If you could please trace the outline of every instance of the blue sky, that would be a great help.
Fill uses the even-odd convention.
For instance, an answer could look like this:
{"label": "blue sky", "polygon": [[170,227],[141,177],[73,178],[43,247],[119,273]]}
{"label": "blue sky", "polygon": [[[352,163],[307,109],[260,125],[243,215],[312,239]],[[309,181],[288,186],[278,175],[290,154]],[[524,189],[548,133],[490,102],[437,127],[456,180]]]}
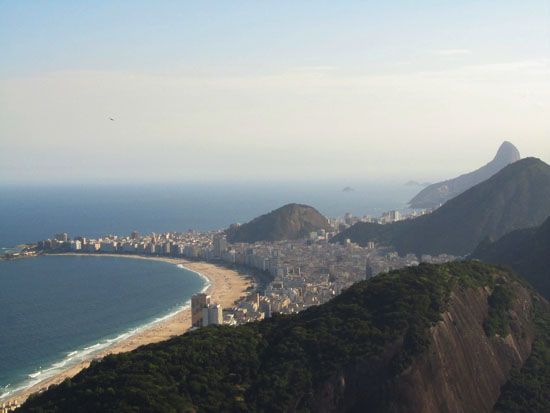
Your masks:
{"label": "blue sky", "polygon": [[81,69],[173,71],[191,66],[201,70],[211,67],[228,66],[238,70],[260,71],[291,66],[341,66],[353,70],[354,66],[379,68],[411,60],[422,68],[432,64],[429,51],[466,49],[474,53],[476,62],[525,59],[547,55],[550,47],[549,1],[512,1],[396,1],[392,2],[366,1],[327,2],[323,1],[279,1],[275,2],[241,1],[193,2],[171,1],[148,2],[140,1],[84,2],[61,1],[49,2],[0,1],[0,46],[4,56],[0,70],[4,76],[56,70]]}
{"label": "blue sky", "polygon": [[[502,140],[509,139],[524,153],[550,160],[548,109],[550,102],[550,1],[396,1],[392,2],[366,1],[250,1],[184,2],[180,1],[34,2],[0,1],[0,174],[0,180],[8,182],[48,179],[95,181],[110,176],[113,169],[123,169],[118,179],[156,180],[168,175],[173,179],[249,179],[251,169],[257,179],[317,178],[355,176],[434,179],[461,172],[489,160]],[[118,118],[115,125],[104,122],[109,115]],[[152,165],[146,173],[136,165]],[[186,168],[173,166],[183,158]]]}

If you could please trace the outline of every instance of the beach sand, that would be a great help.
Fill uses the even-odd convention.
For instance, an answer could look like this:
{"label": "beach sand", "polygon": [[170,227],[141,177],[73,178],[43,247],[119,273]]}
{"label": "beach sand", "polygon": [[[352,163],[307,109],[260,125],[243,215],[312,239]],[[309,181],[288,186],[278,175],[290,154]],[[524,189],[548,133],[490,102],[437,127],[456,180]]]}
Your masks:
{"label": "beach sand", "polygon": [[[91,359],[72,366],[56,375],[46,379],[30,387],[10,396],[5,402],[15,400],[21,404],[31,394],[47,389],[50,385],[60,383],[66,378],[72,377],[89,365],[92,359],[102,358],[107,355],[130,351],[140,346],[165,340],[173,336],[182,334],[191,327],[191,309],[187,308],[179,311],[170,317],[153,324],[129,337],[114,343],[109,347],[100,352],[93,355]],[[231,269],[204,262],[196,262],[178,258],[150,257],[115,254],[71,254],[66,255],[72,255],[123,257],[134,259],[152,260],[184,265],[187,269],[201,274],[210,280],[210,285],[206,292],[211,296],[211,300],[225,308],[231,308],[235,302],[246,295],[247,288],[252,284],[252,280]]]}

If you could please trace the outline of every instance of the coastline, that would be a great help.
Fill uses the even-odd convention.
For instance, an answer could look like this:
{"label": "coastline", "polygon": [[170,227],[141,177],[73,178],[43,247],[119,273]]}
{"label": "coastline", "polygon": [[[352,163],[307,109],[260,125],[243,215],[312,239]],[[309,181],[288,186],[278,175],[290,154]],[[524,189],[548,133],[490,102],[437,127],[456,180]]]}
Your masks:
{"label": "coastline", "polygon": [[[143,345],[150,344],[166,340],[174,336],[184,334],[191,326],[191,315],[190,306],[187,302],[181,308],[174,312],[149,323],[128,333],[121,334],[121,339],[116,341],[96,353],[91,354],[86,358],[71,366],[26,388],[17,391],[1,402],[7,402],[15,400],[19,403],[23,403],[31,394],[47,389],[50,385],[58,384],[67,378],[72,377],[89,366],[92,360],[102,358],[110,354],[115,354],[133,350]],[[67,253],[54,255],[69,256],[84,256],[109,257],[158,261],[182,266],[206,279],[208,284],[204,291],[211,296],[213,301],[221,305],[224,309],[232,307],[236,301],[246,295],[247,288],[252,284],[251,280],[234,270],[206,262],[195,262],[180,258],[143,256],[126,254],[106,254]]]}

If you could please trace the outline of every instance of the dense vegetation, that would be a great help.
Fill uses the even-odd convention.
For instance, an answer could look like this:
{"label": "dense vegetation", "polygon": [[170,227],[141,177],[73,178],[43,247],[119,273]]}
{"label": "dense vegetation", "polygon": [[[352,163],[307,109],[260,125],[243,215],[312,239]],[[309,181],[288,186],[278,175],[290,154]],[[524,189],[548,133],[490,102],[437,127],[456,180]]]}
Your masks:
{"label": "dense vegetation", "polygon": [[[211,326],[156,344],[142,347],[132,352],[107,357],[71,379],[29,400],[21,410],[31,412],[100,411],[133,412],[138,411],[161,412],[180,412],[195,411],[208,412],[231,411],[281,412],[291,410],[303,412],[311,411],[320,385],[351,366],[364,365],[376,384],[372,390],[383,394],[382,376],[390,381],[406,368],[416,356],[424,352],[429,344],[427,329],[440,319],[453,289],[495,285],[495,276],[503,271],[476,261],[441,265],[422,265],[388,273],[355,285],[328,303],[291,316],[275,315],[272,319],[237,327]],[[384,410],[385,398],[378,398],[373,408]]]}
{"label": "dense vegetation", "polygon": [[341,242],[348,238],[362,246],[371,241],[392,245],[401,253],[434,254],[446,253],[463,256],[470,253],[486,238],[497,239],[505,234],[515,230],[539,225],[550,216],[550,166],[536,158],[526,158],[508,166],[489,179],[477,185],[448,202],[432,213],[415,219],[384,225],[369,223],[358,223],[334,238],[332,242]]}
{"label": "dense vegetation", "polygon": [[498,335],[504,337],[508,335],[510,331],[509,320],[509,312],[512,306],[514,295],[512,289],[507,284],[497,284],[494,288],[488,299],[488,303],[489,307],[488,316],[484,324],[484,328],[488,336]]}
{"label": "dense vegetation", "polygon": [[428,186],[418,193],[409,203],[412,208],[432,208],[441,205],[472,187],[488,179],[503,168],[509,164],[517,161],[521,158],[519,152],[511,142],[505,141],[500,147],[494,159],[484,166],[472,172],[464,174],[456,178],[432,184]]}
{"label": "dense vegetation", "polygon": [[256,218],[249,222],[239,226],[232,226],[226,231],[228,240],[233,243],[240,242],[244,242],[251,243],[259,241],[275,241],[297,239],[305,237],[311,232],[315,232],[322,229],[329,230],[330,227],[327,219],[315,209],[307,205],[293,204],[288,204],[269,213]]}
{"label": "dense vegetation", "polygon": [[534,310],[534,318],[536,325],[537,335],[533,345],[531,354],[523,367],[519,370],[514,371],[510,379],[501,390],[501,395],[495,406],[495,411],[501,413],[524,413],[550,412],[550,313],[548,309],[548,304],[536,299]]}
{"label": "dense vegetation", "polygon": [[486,262],[494,263],[508,266],[528,280],[536,289],[548,299],[550,298],[550,217],[540,227],[524,229],[511,232],[495,242],[491,242],[487,240],[481,243],[471,256],[474,258],[480,259]]}

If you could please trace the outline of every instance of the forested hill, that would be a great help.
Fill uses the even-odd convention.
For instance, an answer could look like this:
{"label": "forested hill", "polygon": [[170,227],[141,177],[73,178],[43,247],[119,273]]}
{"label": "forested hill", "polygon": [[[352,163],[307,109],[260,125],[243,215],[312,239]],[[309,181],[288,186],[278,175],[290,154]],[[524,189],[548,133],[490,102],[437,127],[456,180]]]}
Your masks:
{"label": "forested hill", "polygon": [[[21,412],[364,412],[392,412],[491,411],[497,401],[501,412],[513,411],[515,401],[528,395],[533,411],[548,411],[548,401],[543,391],[550,383],[549,345],[546,302],[507,271],[478,262],[465,262],[442,265],[422,265],[388,273],[354,285],[328,303],[291,316],[276,316],[271,319],[236,327],[210,326],[161,343],[142,347],[132,352],[109,356],[72,378],[27,401]],[[508,382],[513,368],[521,369]],[[508,381],[504,392],[500,388]]]}
{"label": "forested hill", "polygon": [[548,299],[550,299],[550,217],[540,227],[530,228],[514,231],[493,242],[486,240],[479,245],[472,255],[472,257],[486,262],[504,265],[509,267],[529,281],[538,291]]}
{"label": "forested hill", "polygon": [[266,214],[258,217],[249,222],[239,226],[233,226],[226,231],[228,241],[235,243],[240,242],[252,243],[259,241],[274,241],[298,239],[307,236],[311,232],[315,232],[322,229],[329,231],[330,227],[327,219],[315,209],[311,206],[298,204],[288,204]]}
{"label": "forested hill", "polygon": [[486,238],[497,239],[507,233],[519,229],[541,225],[550,214],[550,166],[537,158],[525,158],[508,166],[486,181],[477,185],[448,202],[432,213],[418,218],[385,225],[369,223],[358,223],[337,235],[332,242],[343,242],[346,238],[363,246],[372,241],[393,246],[402,254],[410,253],[421,254],[438,254],[445,253],[462,256],[469,254]]}

